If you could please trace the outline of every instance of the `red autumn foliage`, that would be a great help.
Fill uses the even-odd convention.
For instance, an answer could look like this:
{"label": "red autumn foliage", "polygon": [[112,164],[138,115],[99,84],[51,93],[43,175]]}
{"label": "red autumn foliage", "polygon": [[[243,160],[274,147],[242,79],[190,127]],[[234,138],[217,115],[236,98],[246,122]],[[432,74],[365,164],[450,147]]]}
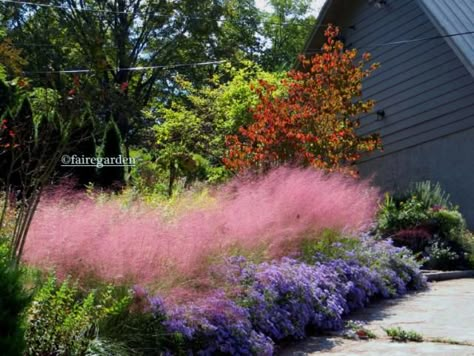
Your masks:
{"label": "red autumn foliage", "polygon": [[354,164],[360,157],[361,153],[372,151],[380,147],[380,138],[376,135],[362,137],[355,133],[360,124],[357,117],[372,110],[374,106],[373,100],[362,100],[362,80],[370,75],[377,65],[367,65],[371,55],[364,53],[360,60],[356,59],[358,53],[356,49],[347,50],[337,38],[339,31],[337,27],[329,26],[325,33],[327,40],[320,53],[310,58],[300,57],[302,70],[291,70],[281,84],[281,89],[262,80],[259,88],[254,89],[259,97],[259,103],[252,111],[254,121],[247,127],[241,127],[238,135],[226,136],[228,151],[224,161],[227,167],[236,172],[251,168],[261,170],[288,163],[303,166],[311,166],[330,171],[342,171],[357,175]]}
{"label": "red autumn foliage", "polygon": [[[9,128],[7,119],[3,119],[1,120],[0,131],[0,150],[0,157],[7,149],[11,148],[16,135],[14,131],[13,130]],[[17,144],[13,144],[13,148],[17,146]]]}
{"label": "red autumn foliage", "polygon": [[128,88],[129,87],[129,83],[128,82],[124,82],[120,84],[120,90],[121,92],[125,92]]}
{"label": "red autumn foliage", "polygon": [[433,233],[427,225],[426,227],[417,227],[417,228],[401,230],[391,236],[393,241],[396,246],[404,246],[409,248],[415,252],[422,252],[424,249],[433,238]]}

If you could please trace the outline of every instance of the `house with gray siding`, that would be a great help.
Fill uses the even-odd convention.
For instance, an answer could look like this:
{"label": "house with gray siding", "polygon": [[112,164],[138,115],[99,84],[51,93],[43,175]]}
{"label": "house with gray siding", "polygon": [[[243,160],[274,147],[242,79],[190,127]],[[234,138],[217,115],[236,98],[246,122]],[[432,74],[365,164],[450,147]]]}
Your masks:
{"label": "house with gray siding", "polygon": [[469,223],[470,227],[474,228],[474,0],[327,0],[321,11],[316,25],[305,46],[304,53],[308,56],[319,51],[324,41],[324,30],[329,23],[341,27],[341,39],[348,48],[356,48],[363,52],[370,52],[374,61],[380,63],[380,67],[364,83],[363,96],[377,101],[373,112],[361,118],[360,134],[380,133],[384,147],[383,151],[371,154],[360,160],[359,166],[362,177],[373,177],[375,183],[387,191],[398,191],[406,188],[411,182],[425,180],[438,181],[451,195],[453,202],[460,206]]}

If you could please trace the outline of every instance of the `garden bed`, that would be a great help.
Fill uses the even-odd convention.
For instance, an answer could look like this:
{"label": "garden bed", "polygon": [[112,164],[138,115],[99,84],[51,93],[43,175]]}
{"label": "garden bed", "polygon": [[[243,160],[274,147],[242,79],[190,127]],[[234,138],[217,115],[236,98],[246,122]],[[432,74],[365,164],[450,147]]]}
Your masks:
{"label": "garden bed", "polygon": [[[80,198],[73,194],[64,194],[68,199],[47,196],[39,207],[25,250],[24,260],[29,268],[27,285],[36,285],[38,290],[24,315],[26,355],[146,355],[150,353],[185,355],[191,354],[270,355],[287,341],[304,339],[309,333],[326,333],[342,329],[346,317],[377,299],[400,297],[409,291],[426,288],[426,278],[434,280],[438,274],[425,274],[419,269],[424,259],[408,246],[396,246],[383,232],[415,223],[415,233],[428,222],[406,215],[413,210],[390,203],[382,207],[377,226],[372,228],[377,210],[378,192],[365,182],[308,170],[295,170],[284,168],[257,179],[237,180],[199,199],[190,195],[182,204],[184,209],[169,205],[157,207],[125,200],[127,196],[90,195]],[[450,232],[436,237],[448,239],[452,232],[466,232],[460,215],[413,201],[420,218],[430,217],[430,226],[439,219],[437,231]],[[53,266],[56,273],[47,280],[31,281],[31,267],[40,268],[43,273]],[[455,216],[448,230],[440,219]],[[470,246],[467,233],[459,248]],[[466,252],[461,261],[468,262],[471,257]],[[60,228],[62,239],[56,238]],[[452,272],[442,275],[454,277]]]}
{"label": "garden bed", "polygon": [[[151,350],[173,354],[189,354],[272,355],[277,344],[290,340],[304,339],[308,330],[323,332],[342,329],[344,317],[352,311],[362,308],[375,299],[400,297],[410,290],[418,290],[426,287],[426,281],[411,253],[407,249],[394,247],[389,241],[377,241],[370,237],[356,239],[338,238],[330,235],[313,242],[307,242],[298,258],[283,258],[257,264],[241,256],[231,257],[211,269],[207,283],[216,287],[198,290],[190,294],[179,294],[156,295],[137,285],[128,296],[113,299],[111,292],[96,292],[82,297],[78,290],[66,282],[59,286],[53,279],[43,288],[29,312],[30,317],[27,338],[29,354],[35,355],[39,350],[46,354],[58,352],[46,340],[62,340],[63,354],[86,354],[99,345],[122,350],[127,354]],[[91,305],[102,305],[100,313]],[[81,343],[74,342],[80,335]]]}

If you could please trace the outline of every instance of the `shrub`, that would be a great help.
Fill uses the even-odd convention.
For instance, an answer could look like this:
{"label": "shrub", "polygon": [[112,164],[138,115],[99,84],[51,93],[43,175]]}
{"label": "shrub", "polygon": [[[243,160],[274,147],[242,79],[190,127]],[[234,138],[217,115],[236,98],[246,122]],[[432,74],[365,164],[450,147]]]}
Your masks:
{"label": "shrub", "polygon": [[423,225],[428,223],[430,217],[422,202],[418,200],[415,196],[411,197],[406,200],[397,200],[387,194],[386,195],[384,202],[381,206],[378,214],[377,227],[380,232],[385,235],[393,233],[400,230],[412,228]]}
{"label": "shrub", "polygon": [[[402,295],[409,289],[419,289],[426,286],[426,281],[421,275],[418,264],[408,250],[394,247],[389,242],[363,238],[355,248],[356,240],[345,239],[346,244],[335,241],[330,255],[326,256],[322,253],[317,253],[310,264],[287,258],[280,261],[269,262],[256,265],[239,258],[230,259],[224,273],[239,304],[249,310],[250,317],[255,329],[269,336],[276,341],[290,337],[295,338],[304,338],[308,325],[319,330],[338,329],[343,325],[342,316],[353,310],[365,306],[374,296],[391,297]],[[321,242],[316,242],[317,246],[326,246]],[[340,258],[334,259],[337,254]],[[240,286],[236,291],[235,286]]]}
{"label": "shrub", "polygon": [[[328,175],[313,169],[300,169],[280,168],[261,178],[238,178],[221,188],[210,193],[207,206],[178,213],[174,216],[167,216],[164,208],[151,207],[139,202],[123,207],[117,199],[99,201],[76,194],[70,194],[67,201],[53,197],[43,199],[38,208],[26,243],[24,256],[27,263],[44,268],[55,267],[60,276],[92,272],[107,280],[125,280],[129,278],[136,282],[145,283],[159,280],[165,282],[175,275],[188,277],[200,270],[210,257],[224,255],[236,248],[251,251],[264,247],[263,254],[270,258],[279,255],[285,255],[309,231],[316,232],[329,228],[337,230],[357,231],[366,227],[373,220],[377,207],[378,192],[365,181],[360,181],[338,175]],[[287,251],[281,246],[287,246]]]}
{"label": "shrub", "polygon": [[439,184],[433,184],[429,182],[422,182],[414,185],[403,196],[397,197],[387,196],[378,213],[377,231],[380,236],[392,238],[396,245],[409,247],[413,252],[419,252],[426,262],[425,267],[440,269],[463,268],[471,264],[474,260],[474,241],[467,230],[465,221],[458,209],[449,202],[449,195],[442,190]]}
{"label": "shrub", "polygon": [[3,355],[21,355],[24,347],[22,320],[22,313],[27,306],[30,298],[23,286],[22,279],[23,270],[14,267],[12,262],[9,257],[9,252],[5,245],[0,240],[0,349]]}
{"label": "shrub", "polygon": [[463,256],[467,263],[467,264],[470,268],[474,268],[474,236],[471,232],[466,230],[461,236],[459,242],[459,244],[464,252],[464,256]]}
{"label": "shrub", "polygon": [[92,341],[98,337],[99,325],[108,317],[120,313],[122,309],[128,305],[129,301],[127,297],[117,300],[112,299],[112,289],[108,288],[100,293],[94,291],[82,296],[76,284],[72,284],[68,279],[59,285],[54,277],[50,277],[38,292],[27,314],[26,345],[26,355],[33,355],[43,354],[48,355],[84,355],[92,345]]}
{"label": "shrub", "polygon": [[374,273],[380,276],[383,279],[377,282],[381,293],[386,297],[405,293],[405,284],[409,288],[418,289],[423,288],[425,282],[419,270],[419,263],[413,255],[411,251],[403,247],[397,247],[392,244],[391,240],[378,240],[368,235],[364,235],[357,239],[330,233],[329,235],[323,236],[318,240],[308,241],[303,247],[302,257],[305,262],[329,262],[335,259],[339,259],[347,261],[355,261],[368,268]]}
{"label": "shrub", "polygon": [[255,328],[277,341],[288,337],[301,338],[305,336],[306,327],[310,325],[324,329],[338,329],[342,324],[342,316],[346,308],[346,302],[344,298],[344,287],[338,278],[338,274],[334,269],[309,265],[290,259],[285,259],[281,262],[265,263],[257,266],[249,265],[243,273],[247,280],[241,281],[248,285],[242,292],[240,303],[249,310],[252,322]]}
{"label": "shrub", "polygon": [[408,191],[408,196],[416,197],[417,200],[422,203],[425,210],[435,207],[451,209],[453,205],[450,202],[450,197],[441,187],[440,183],[433,183],[429,181],[424,181],[422,182],[418,182],[413,184]]}
{"label": "shrub", "polygon": [[455,268],[458,264],[460,257],[446,242],[436,241],[426,248],[426,253],[428,257],[426,259],[425,267],[433,269],[449,270]]}
{"label": "shrub", "polygon": [[432,233],[428,229],[424,228],[414,228],[408,229],[401,230],[392,235],[391,238],[393,241],[395,246],[403,247],[404,246],[417,253],[422,252],[427,246],[433,238]]}
{"label": "shrub", "polygon": [[436,223],[438,227],[438,231],[439,235],[448,239],[452,241],[459,241],[464,233],[466,229],[466,224],[464,219],[462,215],[459,211],[455,210],[449,210],[442,209],[433,211],[432,216]]}

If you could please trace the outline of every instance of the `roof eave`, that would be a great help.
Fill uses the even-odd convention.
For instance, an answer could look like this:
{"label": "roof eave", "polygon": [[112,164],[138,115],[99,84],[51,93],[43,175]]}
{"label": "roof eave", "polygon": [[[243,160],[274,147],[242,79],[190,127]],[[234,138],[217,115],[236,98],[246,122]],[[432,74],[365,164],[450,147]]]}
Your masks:
{"label": "roof eave", "polygon": [[[468,57],[466,53],[459,46],[455,40],[451,37],[444,37],[447,43],[455,53],[471,75],[474,77],[474,60]],[[440,23],[439,19],[435,16],[422,0],[417,0],[420,7],[425,13],[435,27],[442,36],[449,35],[445,27]]]}
{"label": "roof eave", "polygon": [[[317,34],[321,27],[322,26],[320,25],[325,23],[325,19],[330,8],[335,0],[326,0],[326,1],[320,11],[316,20],[316,23],[313,29],[307,39],[305,43],[304,48],[302,54],[306,54],[310,47],[316,34]],[[298,67],[299,63],[299,61],[297,57],[293,66],[294,68]]]}

